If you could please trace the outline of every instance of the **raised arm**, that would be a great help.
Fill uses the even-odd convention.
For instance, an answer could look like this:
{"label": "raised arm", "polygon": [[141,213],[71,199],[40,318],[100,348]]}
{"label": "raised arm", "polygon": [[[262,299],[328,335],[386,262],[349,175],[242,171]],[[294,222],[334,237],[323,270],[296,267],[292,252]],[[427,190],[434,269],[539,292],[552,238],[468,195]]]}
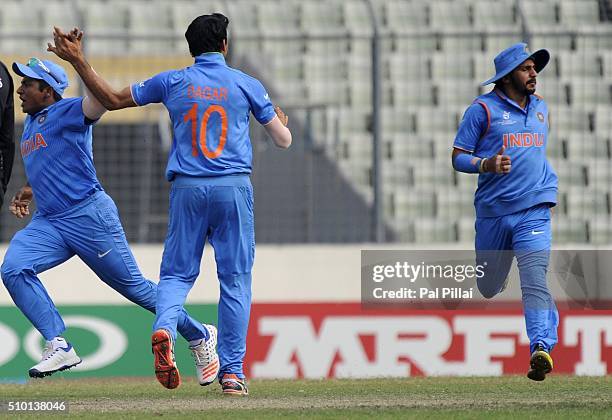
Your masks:
{"label": "raised arm", "polygon": [[75,27],[70,33],[66,34],[59,27],[54,27],[53,38],[54,36],[54,44],[48,43],[48,51],[52,52],[62,59],[68,62],[72,65],[83,81],[88,89],[107,110],[114,110],[137,106],[132,97],[130,87],[128,86],[118,91],[114,90],[103,78],[99,76],[86,60],[83,53],[81,42],[84,33]]}

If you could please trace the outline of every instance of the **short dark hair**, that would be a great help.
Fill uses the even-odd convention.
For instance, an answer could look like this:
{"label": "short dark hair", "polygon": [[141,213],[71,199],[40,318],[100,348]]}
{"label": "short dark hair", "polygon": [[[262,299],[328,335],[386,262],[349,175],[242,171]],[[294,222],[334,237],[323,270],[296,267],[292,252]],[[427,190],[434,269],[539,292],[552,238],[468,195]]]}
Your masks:
{"label": "short dark hair", "polygon": [[203,15],[199,16],[192,21],[185,32],[185,37],[188,43],[191,55],[194,57],[207,52],[221,52],[223,45],[223,41],[227,39],[227,28],[229,24],[229,19],[221,13],[214,13],[209,15]]}
{"label": "short dark hair", "polygon": [[37,80],[39,83],[39,91],[43,91],[47,87],[52,89],[54,99],[56,102],[61,100],[62,98],[46,81],[42,79],[34,79],[32,80]]}

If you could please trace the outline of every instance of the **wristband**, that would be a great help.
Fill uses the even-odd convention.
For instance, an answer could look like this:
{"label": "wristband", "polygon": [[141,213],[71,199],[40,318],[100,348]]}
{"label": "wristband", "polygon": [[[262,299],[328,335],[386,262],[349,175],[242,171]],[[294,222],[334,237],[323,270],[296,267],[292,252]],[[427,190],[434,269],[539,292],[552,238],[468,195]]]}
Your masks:
{"label": "wristband", "polygon": [[483,158],[480,162],[479,169],[479,173],[483,173],[486,172],[485,169],[485,164],[488,159],[489,158]]}

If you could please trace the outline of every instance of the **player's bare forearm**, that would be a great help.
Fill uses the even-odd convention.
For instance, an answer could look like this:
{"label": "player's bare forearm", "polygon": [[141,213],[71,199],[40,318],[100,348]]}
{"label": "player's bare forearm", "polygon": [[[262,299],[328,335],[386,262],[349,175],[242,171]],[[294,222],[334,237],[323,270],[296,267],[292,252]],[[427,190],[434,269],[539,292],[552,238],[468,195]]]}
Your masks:
{"label": "player's bare forearm", "polygon": [[[292,141],[292,136],[290,130],[285,126],[288,122],[288,117],[277,107],[277,115],[268,123],[264,127],[272,139],[275,145],[280,148],[287,149],[291,145]],[[280,111],[283,115],[278,115]]]}
{"label": "player's bare forearm", "polygon": [[108,110],[116,110],[136,106],[131,95],[129,86],[119,91],[114,90],[102,77],[98,75],[84,57],[71,63],[83,81],[87,88],[104,107]]}
{"label": "player's bare forearm", "polygon": [[83,81],[87,88],[106,109],[113,110],[136,106],[136,104],[133,100],[129,87],[117,91],[110,86],[102,77],[97,74],[93,68],[87,61],[83,53],[81,42],[83,32],[76,28],[66,34],[59,27],[54,27],[54,44],[49,43],[47,49],[72,65]]}

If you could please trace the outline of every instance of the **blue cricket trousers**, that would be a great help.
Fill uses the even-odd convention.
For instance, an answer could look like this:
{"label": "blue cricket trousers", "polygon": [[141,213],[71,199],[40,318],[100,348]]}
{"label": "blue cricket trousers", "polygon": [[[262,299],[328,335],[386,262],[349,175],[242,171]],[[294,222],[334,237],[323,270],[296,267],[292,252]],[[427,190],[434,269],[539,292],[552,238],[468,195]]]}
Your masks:
{"label": "blue cricket trousers", "polygon": [[[2,279],[14,302],[47,341],[63,333],[65,325],[54,304],[37,275],[66,261],[76,255],[95,272],[100,279],[131,301],[150,311],[155,312],[157,292],[157,285],[143,277],[130,250],[113,200],[103,191],[98,191],[80,203],[58,214],[43,216],[36,213],[28,225],[14,236],[10,243],[1,268]],[[180,333],[188,340],[196,340],[207,336],[206,330],[200,323],[189,317],[184,310],[178,314]]]}
{"label": "blue cricket trousers", "polygon": [[481,265],[486,261],[485,275],[477,280],[477,285],[482,295],[487,298],[491,298],[500,292],[508,275],[514,256],[517,257],[526,327],[532,353],[537,345],[541,345],[549,352],[558,341],[557,332],[559,318],[555,303],[547,287],[546,277],[552,238],[549,204],[542,204],[519,212],[499,217],[476,218],[476,241],[477,264]]}
{"label": "blue cricket trousers", "polygon": [[253,191],[248,174],[213,177],[198,177],[176,176],[170,193],[169,226],[162,260],[157,303],[157,314],[153,330],[163,328],[175,336],[178,317],[188,294],[198,276],[205,242],[207,238],[214,250],[220,289],[220,299],[218,307],[218,352],[220,360],[220,376],[229,372],[244,379],[242,362],[246,351],[246,340],[251,304],[251,271],[254,259],[255,238],[254,229]]}

